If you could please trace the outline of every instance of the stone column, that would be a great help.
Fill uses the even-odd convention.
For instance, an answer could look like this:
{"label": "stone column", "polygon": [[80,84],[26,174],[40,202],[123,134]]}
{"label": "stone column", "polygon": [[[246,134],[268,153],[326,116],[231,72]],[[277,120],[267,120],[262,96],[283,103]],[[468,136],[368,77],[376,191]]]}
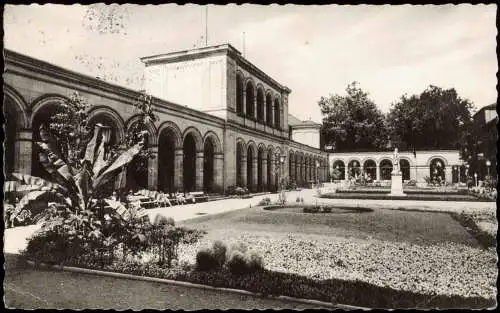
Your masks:
{"label": "stone column", "polygon": [[214,176],[214,180],[213,191],[216,192],[222,192],[224,189],[224,179],[223,175],[224,171],[224,157],[223,153],[215,153],[214,156],[214,170],[213,174]]}
{"label": "stone column", "polygon": [[262,161],[262,187],[264,191],[268,190],[267,181],[267,158],[264,158]]}
{"label": "stone column", "polygon": [[305,176],[305,161],[302,161],[301,164],[301,182],[303,185],[306,181]]}
{"label": "stone column", "polygon": [[148,188],[151,190],[157,190],[158,188],[158,161],[159,163],[158,156],[158,146],[152,146],[151,148],[153,159],[149,159],[148,162]]}
{"label": "stone column", "polygon": [[380,165],[378,162],[376,165],[376,180],[379,181],[380,179]]}
{"label": "stone column", "polygon": [[257,191],[258,177],[258,160],[257,156],[253,156],[255,157],[252,160],[252,176],[251,189],[253,192]]}
{"label": "stone column", "polygon": [[349,179],[348,174],[348,164],[345,164],[344,171],[344,179],[347,180]]}
{"label": "stone column", "polygon": [[295,172],[295,161],[293,158],[291,161],[290,170],[290,174],[289,172],[290,178],[290,182],[295,181],[296,181]]}
{"label": "stone column", "polygon": [[[446,166],[445,169],[445,181],[448,183],[452,183],[453,171],[451,164],[450,166]],[[479,181],[479,178],[478,179]]]}
{"label": "stone column", "polygon": [[183,149],[181,148],[176,148],[174,155],[174,187],[175,191],[181,191],[184,189],[183,182],[183,160],[184,156]]}
{"label": "stone column", "polygon": [[20,130],[16,132],[15,146],[14,157],[14,171],[20,173],[27,174],[31,174],[32,158],[32,130]]}
{"label": "stone column", "polygon": [[272,110],[271,108],[271,121],[270,125],[274,128],[275,128],[275,121],[274,114],[275,116],[275,111],[274,107],[275,107],[274,99],[272,99],[271,106]]}
{"label": "stone column", "polygon": [[246,187],[248,186],[247,177],[247,158],[246,156],[242,156],[241,161],[241,174],[242,186],[239,187]]}
{"label": "stone column", "polygon": [[195,173],[195,190],[198,191],[203,191],[203,185],[204,181],[203,177],[204,173],[204,152],[202,151],[198,151],[197,153],[196,151],[195,168],[196,166]]}

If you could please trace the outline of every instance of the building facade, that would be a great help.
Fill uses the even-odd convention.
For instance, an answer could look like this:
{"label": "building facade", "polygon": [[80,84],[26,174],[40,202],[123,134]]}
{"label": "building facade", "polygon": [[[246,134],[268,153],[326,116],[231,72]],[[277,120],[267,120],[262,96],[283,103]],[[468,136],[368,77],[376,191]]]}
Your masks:
{"label": "building facade", "polygon": [[[443,182],[454,183],[459,182],[466,169],[462,161],[458,150],[428,150],[426,151],[400,151],[399,154],[402,177],[404,181],[414,180],[418,183],[424,183],[427,178],[432,179],[438,179]],[[330,174],[333,178],[335,169],[338,171],[338,180],[347,180],[351,177],[355,177],[361,173],[367,173],[373,180],[383,182],[390,182],[393,168],[393,151],[385,152],[355,152],[333,153],[329,154],[330,166]]]}
{"label": "building facade", "polygon": [[[318,149],[319,143],[311,143],[307,139],[294,140],[288,124],[288,96],[291,91],[271,78],[244,58],[229,44],[162,55],[142,58],[145,65],[146,91],[154,96],[152,104],[159,119],[146,127],[150,137],[148,143],[155,157],[149,160],[148,173],[140,173],[131,168],[127,169],[127,181],[133,183],[135,188],[145,188],[167,192],[182,191],[203,191],[213,193],[221,192],[232,186],[248,187],[252,191],[275,190],[281,178],[303,184],[311,181],[327,181],[328,163],[327,153]],[[113,140],[117,142],[123,139],[128,129],[137,122],[138,115],[133,104],[141,93],[47,63],[9,50],[5,50],[4,93],[4,110],[6,135],[5,144],[5,173],[21,172],[37,176],[43,174],[38,159],[35,141],[39,140],[38,128],[56,112],[71,93],[76,91],[91,104],[89,111],[92,122],[111,126],[113,130]]]}

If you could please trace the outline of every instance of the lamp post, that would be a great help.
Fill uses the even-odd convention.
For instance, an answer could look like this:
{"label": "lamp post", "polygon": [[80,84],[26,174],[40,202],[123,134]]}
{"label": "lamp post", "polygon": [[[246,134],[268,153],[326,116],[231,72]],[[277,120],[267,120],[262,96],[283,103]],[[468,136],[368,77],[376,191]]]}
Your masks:
{"label": "lamp post", "polygon": [[478,183],[477,178],[478,174],[476,173],[478,172],[474,173],[475,183],[476,187],[478,187]]}
{"label": "lamp post", "polygon": [[491,162],[492,161],[488,160],[486,162],[487,170],[487,174],[489,178],[490,175],[490,170]]}
{"label": "lamp post", "polygon": [[[453,173],[457,179],[456,178],[457,183],[459,179],[458,180],[457,170],[457,166],[453,166],[452,170],[453,168]],[[455,182],[455,180],[452,181]]]}

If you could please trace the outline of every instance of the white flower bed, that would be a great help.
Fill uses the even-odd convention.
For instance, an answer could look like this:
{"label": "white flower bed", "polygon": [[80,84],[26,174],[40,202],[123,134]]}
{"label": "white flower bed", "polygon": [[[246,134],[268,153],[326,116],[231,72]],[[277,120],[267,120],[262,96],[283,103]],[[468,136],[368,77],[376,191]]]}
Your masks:
{"label": "white flower bed", "polygon": [[262,255],[267,269],[277,271],[295,273],[317,279],[327,279],[332,278],[364,281],[380,286],[388,286],[396,289],[428,294],[458,295],[467,297],[476,296],[491,298],[496,297],[497,261],[496,252],[483,250],[453,243],[449,243],[430,246],[422,246],[406,243],[381,241],[374,239],[367,240],[317,235],[300,235],[277,233],[251,233],[234,230],[211,231],[211,232],[196,245],[179,249],[181,250],[180,261],[188,261],[194,263],[196,252],[200,246],[210,246],[213,240],[221,240],[229,245],[236,242],[246,243],[248,247]]}

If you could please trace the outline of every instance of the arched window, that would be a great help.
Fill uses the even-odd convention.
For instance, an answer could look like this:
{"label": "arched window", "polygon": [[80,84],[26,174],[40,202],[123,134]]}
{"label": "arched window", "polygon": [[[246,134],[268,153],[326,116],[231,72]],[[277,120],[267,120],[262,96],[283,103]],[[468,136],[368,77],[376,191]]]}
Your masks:
{"label": "arched window", "polygon": [[408,160],[404,159],[400,159],[400,170],[402,174],[402,177],[403,181],[408,180],[410,180],[410,164]]}
{"label": "arched window", "polygon": [[445,164],[443,160],[439,158],[433,158],[435,159],[431,160],[429,169],[430,171],[430,178],[433,183],[435,183],[440,184],[445,182]]}
{"label": "arched window", "polygon": [[275,122],[274,120],[275,128],[277,129],[281,129],[280,120],[280,104],[279,99],[275,99],[274,106],[274,116]]}
{"label": "arched window", "polygon": [[393,165],[391,160],[385,159],[380,162],[380,170],[381,180],[391,180],[391,174],[393,169]]}
{"label": "arched window", "polygon": [[249,81],[246,86],[246,113],[247,117],[251,118],[255,118],[254,105],[254,99],[255,97],[254,92],[254,88],[251,82]]}
{"label": "arched window", "polygon": [[257,93],[257,120],[260,122],[264,122],[264,93],[262,88],[258,88]]}
{"label": "arched window", "polygon": [[377,180],[376,179],[376,162],[373,160],[366,160],[364,163],[363,167],[366,179],[369,181]]}
{"label": "arched window", "polygon": [[236,110],[237,114],[242,115],[243,113],[243,85],[242,76],[239,74],[237,74],[236,79]]}
{"label": "arched window", "polygon": [[271,94],[267,94],[266,99],[266,121],[267,125],[272,126],[273,122],[273,114],[272,116],[273,111],[272,98]]}

